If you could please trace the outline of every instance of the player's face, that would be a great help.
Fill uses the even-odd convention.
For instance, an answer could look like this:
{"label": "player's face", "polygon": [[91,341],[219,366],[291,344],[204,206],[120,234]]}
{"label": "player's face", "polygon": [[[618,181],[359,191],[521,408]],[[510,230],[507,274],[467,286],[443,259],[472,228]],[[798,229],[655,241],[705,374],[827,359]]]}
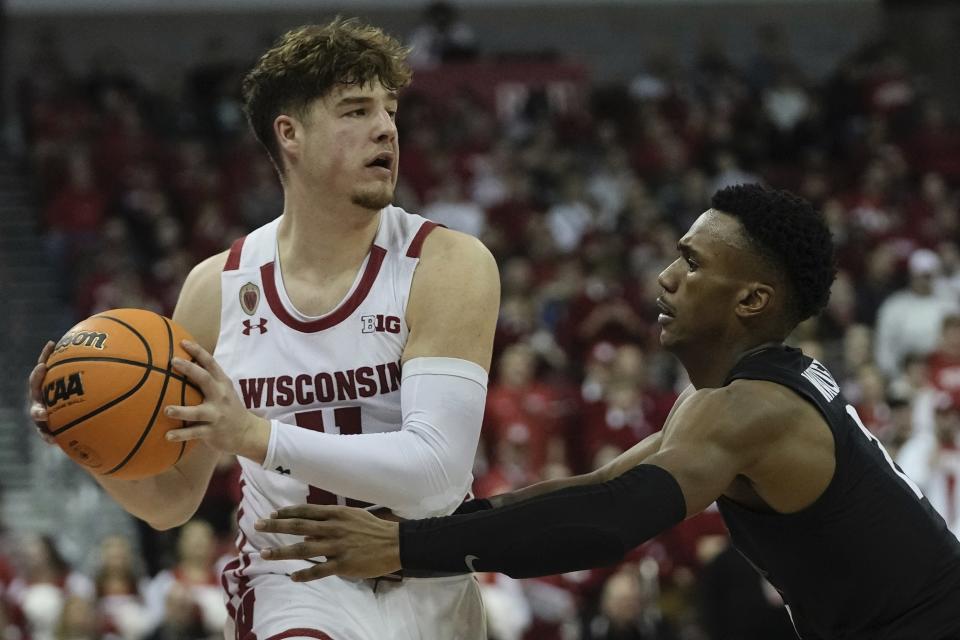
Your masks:
{"label": "player's face", "polygon": [[396,182],[399,159],[398,137],[395,122],[397,95],[375,82],[367,85],[342,85],[311,105],[304,123],[305,134],[301,160],[302,169],[310,182],[327,193],[342,194],[354,204],[372,210],[378,210],[391,203]]}
{"label": "player's face", "polygon": [[738,222],[730,216],[711,209],[700,216],[678,243],[679,257],[660,274],[659,282],[663,290],[658,299],[660,310],[658,321],[661,327],[660,342],[666,348],[673,350],[691,345],[705,345],[732,338],[736,325],[735,311],[739,295],[743,290],[742,266],[744,258],[742,233]]}

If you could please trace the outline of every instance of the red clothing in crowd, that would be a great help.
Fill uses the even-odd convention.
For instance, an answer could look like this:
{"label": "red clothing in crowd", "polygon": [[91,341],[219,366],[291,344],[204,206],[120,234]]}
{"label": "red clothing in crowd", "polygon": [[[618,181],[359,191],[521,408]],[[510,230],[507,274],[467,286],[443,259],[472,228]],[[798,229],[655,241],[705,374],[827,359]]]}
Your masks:
{"label": "red clothing in crowd", "polygon": [[601,448],[609,445],[625,451],[648,436],[662,429],[668,415],[677,398],[675,393],[640,389],[636,403],[631,407],[626,409],[611,407],[606,401],[591,402],[584,404],[582,411],[582,419],[579,431],[581,452],[586,458],[583,462],[589,466],[594,457]]}
{"label": "red clothing in crowd", "polygon": [[87,233],[99,230],[105,216],[106,204],[106,199],[100,191],[95,188],[86,188],[67,186],[59,192],[47,207],[44,218],[48,228],[73,233]]}
{"label": "red clothing in crowd", "polygon": [[912,135],[903,145],[903,149],[912,168],[919,173],[930,172],[940,173],[947,179],[953,181],[960,179],[960,129],[947,125],[927,125]]}
{"label": "red clothing in crowd", "polygon": [[951,395],[955,404],[960,405],[960,357],[948,355],[942,352],[938,351],[931,354],[927,361],[929,378],[933,386]]}
{"label": "red clothing in crowd", "polygon": [[491,385],[488,395],[483,428],[484,436],[488,441],[495,442],[505,439],[524,444],[529,454],[529,470],[537,476],[547,460],[551,439],[565,437],[566,416],[564,395],[550,385],[540,382],[533,382],[521,387],[510,387],[499,384]]}

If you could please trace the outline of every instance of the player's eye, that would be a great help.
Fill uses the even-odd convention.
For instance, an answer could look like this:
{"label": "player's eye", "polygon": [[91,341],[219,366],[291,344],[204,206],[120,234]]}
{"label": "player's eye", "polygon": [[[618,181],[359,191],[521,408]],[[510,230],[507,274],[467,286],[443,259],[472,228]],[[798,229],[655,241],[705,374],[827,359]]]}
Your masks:
{"label": "player's eye", "polygon": [[688,266],[688,272],[692,272],[696,271],[699,267],[699,266],[696,262],[689,258],[685,258],[685,260]]}
{"label": "player's eye", "polygon": [[345,114],[350,117],[361,117],[365,115],[367,111],[363,108],[352,110]]}
{"label": "player's eye", "polygon": [[390,118],[395,121],[396,119],[397,112],[394,110],[387,110],[387,112]]}

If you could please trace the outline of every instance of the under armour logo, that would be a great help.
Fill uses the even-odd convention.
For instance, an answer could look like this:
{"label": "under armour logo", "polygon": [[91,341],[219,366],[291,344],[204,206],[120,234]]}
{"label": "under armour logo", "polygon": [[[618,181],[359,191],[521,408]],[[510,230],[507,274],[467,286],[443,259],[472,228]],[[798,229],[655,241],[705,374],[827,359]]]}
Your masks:
{"label": "under armour logo", "polygon": [[249,319],[243,320],[243,324],[244,328],[242,331],[243,335],[250,336],[251,329],[259,329],[260,335],[267,333],[267,319],[261,317],[259,324],[253,325]]}
{"label": "under armour logo", "polygon": [[289,475],[291,474],[291,470],[287,468],[285,468],[281,466],[277,466],[275,469],[276,473],[277,472],[281,475]]}

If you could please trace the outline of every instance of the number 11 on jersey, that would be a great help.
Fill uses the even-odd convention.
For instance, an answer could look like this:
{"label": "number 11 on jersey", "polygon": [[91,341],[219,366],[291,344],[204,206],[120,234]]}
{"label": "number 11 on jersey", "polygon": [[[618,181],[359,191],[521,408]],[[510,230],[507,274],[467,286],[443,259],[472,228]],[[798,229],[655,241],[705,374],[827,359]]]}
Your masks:
{"label": "number 11 on jersey", "polygon": [[[356,435],[362,433],[361,407],[340,407],[333,410],[334,423],[340,435]],[[308,504],[334,505],[342,505],[358,507],[372,506],[368,503],[336,495],[314,486],[309,486],[307,500]],[[326,432],[323,414],[325,410],[318,409],[295,413],[296,424],[300,427],[320,432]]]}

